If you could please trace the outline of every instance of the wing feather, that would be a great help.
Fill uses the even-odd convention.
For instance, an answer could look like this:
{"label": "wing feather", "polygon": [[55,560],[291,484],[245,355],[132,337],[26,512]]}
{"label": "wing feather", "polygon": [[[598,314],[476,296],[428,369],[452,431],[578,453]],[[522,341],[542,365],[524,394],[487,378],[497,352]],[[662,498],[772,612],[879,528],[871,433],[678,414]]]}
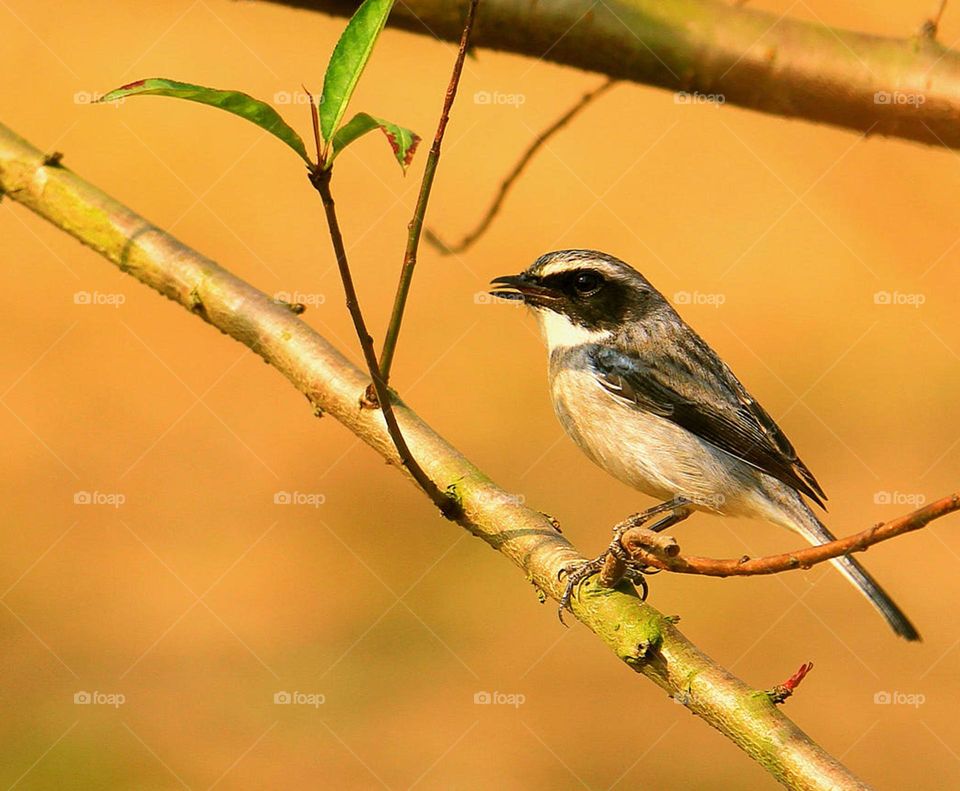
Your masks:
{"label": "wing feather", "polygon": [[682,340],[674,338],[681,346],[670,344],[675,354],[665,354],[658,348],[657,366],[645,361],[638,354],[616,346],[595,346],[590,354],[598,380],[611,394],[639,408],[665,418],[725,452],[792,487],[823,507],[824,492],[775,421],[749,394],[729,369],[699,336],[691,333]]}

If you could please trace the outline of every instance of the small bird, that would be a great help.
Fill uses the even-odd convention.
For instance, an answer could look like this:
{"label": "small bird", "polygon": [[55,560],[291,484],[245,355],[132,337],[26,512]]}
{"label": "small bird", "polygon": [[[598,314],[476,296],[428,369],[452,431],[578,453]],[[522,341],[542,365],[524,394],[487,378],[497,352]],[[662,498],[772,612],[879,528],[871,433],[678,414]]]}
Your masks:
{"label": "small bird", "polygon": [[[662,530],[698,511],[765,520],[793,530],[815,546],[835,539],[803,499],[804,495],[822,508],[826,494],[776,423],[709,346],[642,275],[626,263],[601,251],[572,249],[546,253],[521,274],[493,279],[495,297],[522,300],[536,315],[549,351],[549,380],[554,409],[566,432],[591,460],[619,480],[666,503],[657,509],[668,514],[650,529]],[[860,563],[848,555],[832,561],[845,577],[861,591],[901,638],[920,640],[916,628]],[[573,585],[599,568],[602,556],[568,576],[567,602]],[[615,534],[611,552],[619,549],[619,535]]]}

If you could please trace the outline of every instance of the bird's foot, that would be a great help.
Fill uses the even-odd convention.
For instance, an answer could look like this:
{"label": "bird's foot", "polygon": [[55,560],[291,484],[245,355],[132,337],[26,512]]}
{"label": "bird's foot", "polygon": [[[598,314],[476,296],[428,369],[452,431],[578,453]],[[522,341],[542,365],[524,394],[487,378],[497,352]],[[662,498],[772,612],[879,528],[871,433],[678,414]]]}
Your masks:
{"label": "bird's foot", "polygon": [[604,574],[605,587],[615,587],[622,579],[626,579],[639,589],[642,600],[646,600],[648,593],[648,586],[641,568],[631,559],[621,543],[622,534],[631,526],[618,526],[609,545],[602,554],[591,560],[572,563],[562,569],[560,575],[566,577],[566,586],[559,603],[558,614],[559,619],[564,625],[563,613],[565,609],[570,609],[570,602],[574,592],[583,581],[604,570],[610,562],[619,567],[614,575]]}
{"label": "bird's foot", "polygon": [[564,592],[560,600],[558,610],[558,617],[561,623],[565,625],[563,615],[564,609],[570,609],[570,603],[574,590],[586,579],[600,572],[606,560],[607,555],[605,551],[603,554],[591,560],[574,562],[564,567],[559,573],[560,577],[566,576],[566,584]]}
{"label": "bird's foot", "polygon": [[567,581],[558,611],[559,620],[564,624],[563,611],[569,608],[574,591],[587,578],[603,571],[602,581],[605,587],[615,587],[624,577],[637,587],[643,600],[647,597],[648,587],[645,577],[645,567],[637,564],[623,545],[622,540],[625,533],[634,528],[643,525],[655,516],[667,513],[665,517],[656,522],[650,529],[659,532],[686,518],[692,512],[688,507],[691,501],[681,495],[646,510],[632,515],[615,526],[611,541],[604,553],[594,559],[570,564],[561,570],[560,577],[566,576]]}

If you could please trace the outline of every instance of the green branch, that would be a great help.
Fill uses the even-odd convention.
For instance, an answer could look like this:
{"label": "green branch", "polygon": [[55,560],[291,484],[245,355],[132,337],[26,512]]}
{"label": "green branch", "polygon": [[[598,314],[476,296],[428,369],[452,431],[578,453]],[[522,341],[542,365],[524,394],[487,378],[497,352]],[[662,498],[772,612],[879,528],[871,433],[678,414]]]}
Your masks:
{"label": "green branch", "polygon": [[[357,408],[370,379],[289,309],[195,251],[52,160],[0,124],[0,195],[5,194],[87,245],[133,277],[256,352],[321,409],[407,474],[379,411]],[[795,789],[863,789],[867,787],[801,731],[772,701],[768,694],[751,688],[699,651],[660,613],[627,588],[605,589],[595,581],[584,584],[573,602],[572,613],[593,632],[629,667],[648,678],[739,746],[783,784]],[[564,592],[557,572],[581,557],[542,514],[517,503],[426,424],[400,400],[392,402],[403,436],[427,475],[456,497],[463,509],[455,521],[512,561],[537,588],[557,601]]]}

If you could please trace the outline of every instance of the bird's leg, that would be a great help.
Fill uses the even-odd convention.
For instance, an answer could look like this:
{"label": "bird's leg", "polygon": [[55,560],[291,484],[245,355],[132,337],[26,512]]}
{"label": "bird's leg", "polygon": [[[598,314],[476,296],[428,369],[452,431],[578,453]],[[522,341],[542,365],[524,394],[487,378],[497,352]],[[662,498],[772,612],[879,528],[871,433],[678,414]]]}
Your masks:
{"label": "bird's leg", "polygon": [[636,513],[615,525],[611,542],[602,554],[591,560],[572,564],[561,570],[561,575],[565,574],[567,578],[565,590],[560,602],[558,613],[561,623],[563,623],[563,610],[568,608],[574,591],[582,581],[601,571],[609,554],[619,561],[623,569],[621,577],[613,581],[611,587],[625,576],[634,584],[641,588],[642,598],[646,599],[647,587],[641,569],[635,566],[621,542],[622,536],[630,529],[641,526],[655,516],[666,512],[670,512],[667,516],[657,522],[651,529],[657,532],[661,531],[688,517],[693,511],[687,507],[691,502],[685,497],[677,497],[643,511]]}

